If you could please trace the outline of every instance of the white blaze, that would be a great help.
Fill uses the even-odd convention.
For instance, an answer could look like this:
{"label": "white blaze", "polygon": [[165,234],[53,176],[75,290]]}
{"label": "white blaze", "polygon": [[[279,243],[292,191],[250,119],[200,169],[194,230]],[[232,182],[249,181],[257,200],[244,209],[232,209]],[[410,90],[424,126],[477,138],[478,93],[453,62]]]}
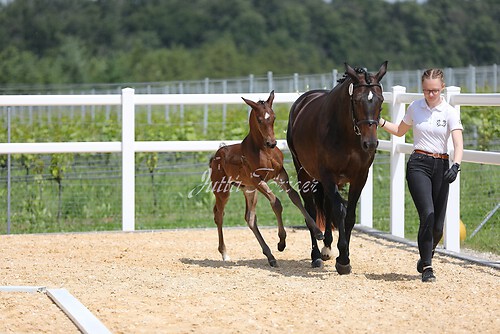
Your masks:
{"label": "white blaze", "polygon": [[368,95],[368,99],[370,102],[373,98],[373,94],[371,90]]}
{"label": "white blaze", "polygon": [[267,119],[271,117],[271,115],[267,112],[266,111],[265,118],[266,119]]}

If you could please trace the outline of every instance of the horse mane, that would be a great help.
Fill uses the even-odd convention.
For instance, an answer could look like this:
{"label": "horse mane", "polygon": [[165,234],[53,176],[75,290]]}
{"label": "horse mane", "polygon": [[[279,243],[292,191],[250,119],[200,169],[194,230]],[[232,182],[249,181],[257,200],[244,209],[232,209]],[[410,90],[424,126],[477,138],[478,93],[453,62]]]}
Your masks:
{"label": "horse mane", "polygon": [[[356,67],[354,69],[357,74],[364,74],[366,83],[370,84],[371,82],[370,74],[367,72],[366,68],[362,68]],[[340,78],[336,81],[340,84],[344,82],[349,76],[346,71],[341,78]]]}

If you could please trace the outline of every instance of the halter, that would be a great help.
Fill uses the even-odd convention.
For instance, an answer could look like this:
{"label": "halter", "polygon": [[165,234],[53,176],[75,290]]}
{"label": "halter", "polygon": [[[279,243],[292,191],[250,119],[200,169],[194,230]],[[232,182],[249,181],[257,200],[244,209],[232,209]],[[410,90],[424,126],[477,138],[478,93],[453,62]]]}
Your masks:
{"label": "halter", "polygon": [[[360,87],[372,87],[377,86],[381,88],[382,90],[382,86],[380,83],[376,83],[372,84],[373,83],[365,84],[355,84],[351,83],[349,86],[349,91],[351,106],[351,112],[353,124],[353,128],[356,135],[360,136],[361,134],[359,127],[360,124],[366,123],[370,125],[374,124],[378,127],[378,120],[368,119],[366,120],[356,121],[354,114],[354,110],[353,93],[354,89]],[[371,91],[369,93],[373,94]]]}

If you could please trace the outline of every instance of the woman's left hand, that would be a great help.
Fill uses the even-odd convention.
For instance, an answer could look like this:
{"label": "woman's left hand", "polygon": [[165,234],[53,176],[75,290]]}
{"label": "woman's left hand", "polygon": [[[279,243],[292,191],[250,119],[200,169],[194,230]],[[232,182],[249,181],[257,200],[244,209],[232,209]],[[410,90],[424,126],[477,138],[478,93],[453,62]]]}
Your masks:
{"label": "woman's left hand", "polygon": [[460,169],[460,164],[456,163],[454,163],[444,174],[444,180],[448,182],[448,183],[452,183],[456,178]]}

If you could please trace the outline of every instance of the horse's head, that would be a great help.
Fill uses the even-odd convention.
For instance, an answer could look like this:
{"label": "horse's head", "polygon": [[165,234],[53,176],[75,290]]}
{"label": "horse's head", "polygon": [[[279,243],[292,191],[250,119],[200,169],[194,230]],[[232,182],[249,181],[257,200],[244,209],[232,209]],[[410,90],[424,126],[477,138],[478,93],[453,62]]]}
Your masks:
{"label": "horse's head", "polygon": [[350,107],[353,125],[353,129],[356,134],[360,136],[361,144],[364,151],[373,151],[378,147],[377,130],[378,122],[382,108],[382,104],[384,100],[383,95],[383,89],[380,82],[387,70],[387,60],[380,67],[379,71],[375,74],[368,73],[366,70],[358,68],[354,69],[345,62],[346,74],[351,80],[345,80],[350,98]]}
{"label": "horse's head", "polygon": [[274,132],[274,128],[275,114],[272,108],[272,105],[274,97],[274,90],[273,90],[266,101],[261,101],[255,102],[242,97],[246,104],[249,105],[252,109],[249,120],[250,130],[250,134],[256,141],[260,141],[266,146],[273,149],[277,143]]}

